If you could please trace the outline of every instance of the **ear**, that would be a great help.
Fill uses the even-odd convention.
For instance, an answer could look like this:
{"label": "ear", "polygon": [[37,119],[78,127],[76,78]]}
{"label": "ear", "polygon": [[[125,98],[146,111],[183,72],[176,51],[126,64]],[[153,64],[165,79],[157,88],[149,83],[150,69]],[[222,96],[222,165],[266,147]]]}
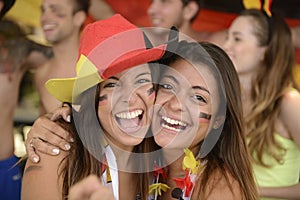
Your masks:
{"label": "ear", "polygon": [[81,27],[86,19],[87,16],[85,12],[83,11],[79,11],[74,14],[74,18],[73,20],[75,25],[78,25],[76,26]]}
{"label": "ear", "polygon": [[217,116],[215,120],[213,125],[213,129],[218,129],[219,128],[224,124],[226,117],[225,115],[220,115],[222,116]]}
{"label": "ear", "polygon": [[200,8],[199,8],[198,4],[194,1],[190,1],[184,8],[183,15],[184,15],[184,19],[188,21],[190,21],[194,16],[195,18],[195,16]]}

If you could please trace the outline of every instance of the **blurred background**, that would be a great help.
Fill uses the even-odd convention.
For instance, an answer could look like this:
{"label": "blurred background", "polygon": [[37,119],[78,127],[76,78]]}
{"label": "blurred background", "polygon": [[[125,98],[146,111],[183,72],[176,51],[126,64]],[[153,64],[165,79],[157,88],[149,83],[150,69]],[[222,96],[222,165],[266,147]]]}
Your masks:
{"label": "blurred background", "polygon": [[[237,15],[240,11],[244,9],[241,0],[202,0],[202,7],[200,14],[194,22],[193,26],[195,30],[204,31],[216,31],[228,28],[231,22]],[[91,11],[89,20],[87,22],[91,22],[97,19],[103,19],[109,17],[112,11],[114,13],[120,13],[130,21],[138,26],[145,27],[150,26],[150,22],[147,14],[147,10],[152,0],[91,0]],[[16,111],[15,118],[15,122],[16,132],[15,136],[16,140],[16,155],[21,156],[25,153],[24,148],[22,143],[30,126],[38,115],[38,95],[36,94],[32,79],[32,75],[29,71],[25,76],[21,86],[20,99],[20,103]],[[6,15],[6,17],[18,22],[30,35],[32,35],[34,40],[44,44],[42,32],[40,26],[40,12],[41,0],[16,0],[16,2],[10,11]],[[280,10],[284,15],[289,26],[292,27],[300,24],[300,0],[273,0],[272,6],[271,10]],[[297,64],[295,71],[298,83],[300,83],[300,50],[296,48]]]}

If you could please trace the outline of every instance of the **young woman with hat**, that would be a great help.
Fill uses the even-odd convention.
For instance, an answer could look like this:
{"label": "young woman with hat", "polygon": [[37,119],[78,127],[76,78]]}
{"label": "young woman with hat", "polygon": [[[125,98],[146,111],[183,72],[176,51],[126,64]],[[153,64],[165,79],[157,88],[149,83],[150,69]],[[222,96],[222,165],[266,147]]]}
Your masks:
{"label": "young woman with hat", "polygon": [[22,192],[22,199],[63,199],[67,198],[69,187],[90,174],[94,173],[101,177],[102,183],[111,188],[115,199],[146,199],[148,189],[147,178],[148,166],[142,163],[146,163],[143,155],[133,153],[144,153],[152,144],[144,139],[149,128],[151,116],[149,111],[154,102],[155,94],[152,81],[151,69],[155,69],[154,61],[162,58],[167,48],[166,44],[156,47],[149,47],[148,41],[142,31],[118,14],[106,20],[98,21],[87,26],[84,30],[81,37],[78,62],[76,68],[77,74],[76,78],[62,79],[51,79],[46,84],[48,91],[60,101],[72,104],[73,110],[73,116],[71,124],[60,122],[63,127],[72,134],[74,141],[69,152],[63,152],[57,158],[44,154],[39,164],[35,164],[29,160],[26,164],[23,181]]}

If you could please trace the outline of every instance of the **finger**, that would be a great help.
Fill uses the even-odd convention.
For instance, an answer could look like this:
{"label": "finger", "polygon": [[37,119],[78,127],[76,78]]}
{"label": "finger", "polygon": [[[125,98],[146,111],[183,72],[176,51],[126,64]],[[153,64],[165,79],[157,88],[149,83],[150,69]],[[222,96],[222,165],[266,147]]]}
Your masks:
{"label": "finger", "polygon": [[[38,118],[34,124],[32,128],[35,131],[34,134],[38,134],[38,138],[39,137],[48,142],[54,145],[60,145],[58,144],[64,141],[61,141],[61,138],[65,140],[66,141],[71,142],[72,140],[71,141],[70,133],[67,131],[65,129],[55,122],[52,121],[47,118]],[[52,137],[56,135],[57,137]],[[48,134],[51,133],[53,134]]]}
{"label": "finger", "polygon": [[59,148],[48,143],[44,141],[39,138],[35,138],[30,142],[30,146],[34,148],[36,152],[40,152],[50,155],[54,155],[54,156],[59,154],[60,153],[60,149]]}
{"label": "finger", "polygon": [[89,199],[90,200],[114,200],[114,197],[111,191],[106,187],[102,186],[102,188],[99,188],[92,193]]}
{"label": "finger", "polygon": [[70,122],[71,122],[71,108],[68,106],[62,106],[64,107],[57,108],[54,112],[50,119],[53,121],[59,119],[59,118],[63,118],[65,121]]}
{"label": "finger", "polygon": [[40,159],[38,154],[36,153],[34,148],[33,147],[30,143],[31,142],[27,142],[27,144],[25,141],[25,145],[27,154],[29,159],[34,163],[38,163]]}
{"label": "finger", "polygon": [[[61,135],[68,135],[64,129],[54,122],[53,122],[45,117],[39,117],[34,123],[32,127],[28,133],[25,142],[26,151],[27,151],[29,156],[36,156],[33,154],[37,154],[36,150],[53,155],[58,155],[56,154],[60,152],[57,149],[69,150],[71,146],[69,142],[63,139],[59,136],[58,137],[57,133]],[[36,143],[36,140],[33,140],[33,138],[38,138],[40,139],[39,143]],[[34,146],[34,150],[32,147],[30,146]],[[43,141],[47,141],[48,142],[43,142]]]}
{"label": "finger", "polygon": [[76,184],[70,188],[69,199],[70,200],[85,200],[90,199],[90,198],[94,192],[98,190],[99,187],[101,187],[101,184],[97,176],[93,175],[91,175]]}

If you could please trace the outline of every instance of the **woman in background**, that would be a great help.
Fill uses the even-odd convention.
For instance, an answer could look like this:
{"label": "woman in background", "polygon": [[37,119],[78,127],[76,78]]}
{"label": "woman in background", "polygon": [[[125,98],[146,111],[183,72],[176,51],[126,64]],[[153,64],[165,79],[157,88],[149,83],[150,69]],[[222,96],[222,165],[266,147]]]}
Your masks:
{"label": "woman in background", "polygon": [[234,21],[229,28],[227,41],[224,45],[224,48],[232,60],[239,75],[242,89],[242,96],[244,115],[246,122],[246,133],[250,152],[252,156],[254,169],[261,197],[271,197],[268,199],[300,199],[300,193],[299,175],[300,169],[300,122],[299,118],[300,112],[300,95],[294,80],[292,71],[294,66],[294,50],[290,30],[282,17],[277,12],[270,15],[263,11],[255,9],[244,10]]}

